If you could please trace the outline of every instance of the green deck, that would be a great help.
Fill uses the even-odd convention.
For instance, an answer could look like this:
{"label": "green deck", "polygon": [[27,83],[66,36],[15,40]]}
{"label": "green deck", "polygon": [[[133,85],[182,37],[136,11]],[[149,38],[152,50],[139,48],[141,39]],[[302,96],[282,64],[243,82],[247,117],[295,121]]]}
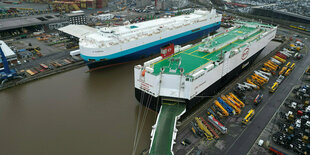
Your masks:
{"label": "green deck", "polygon": [[[202,52],[198,51],[199,47],[201,46],[205,46],[205,43],[199,43],[195,45],[189,49],[185,50],[173,55],[173,56],[166,58],[156,63],[151,65],[154,69],[153,75],[158,75],[160,72],[161,68],[165,68],[164,73],[169,74],[180,74],[180,70],[179,67],[184,69],[184,74],[187,74],[193,71],[203,65],[207,63],[219,60],[218,55],[220,55],[222,50],[223,51],[229,51],[233,48],[237,47],[245,43],[250,39],[254,37],[263,32],[265,32],[263,30],[259,30],[259,31],[249,36],[243,40],[240,39],[232,43],[227,45],[220,49],[211,53]],[[243,26],[240,27],[228,32],[220,35],[214,38],[210,41],[209,48],[212,48],[222,43],[228,42],[238,36],[243,36],[249,34],[257,29],[255,28]],[[178,59],[178,57],[181,61],[181,64],[179,65],[180,61],[171,61],[171,58]]]}
{"label": "green deck", "polygon": [[178,117],[186,108],[185,104],[179,103],[172,103],[166,104],[168,103],[163,103],[160,111],[156,129],[153,140],[152,145],[150,149],[150,155],[169,155],[173,153],[171,151],[172,139],[175,123],[175,119],[177,115]]}

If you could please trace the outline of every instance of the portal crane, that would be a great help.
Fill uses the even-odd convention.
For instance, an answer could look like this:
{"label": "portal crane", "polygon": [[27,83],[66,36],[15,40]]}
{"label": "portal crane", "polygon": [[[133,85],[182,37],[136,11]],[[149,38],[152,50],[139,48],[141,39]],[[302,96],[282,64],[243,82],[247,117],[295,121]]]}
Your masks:
{"label": "portal crane", "polygon": [[0,52],[2,63],[4,68],[2,69],[0,69],[0,79],[1,83],[0,86],[1,88],[3,84],[8,81],[12,79],[21,78],[22,78],[22,77],[18,75],[15,69],[10,69],[8,63],[8,62],[1,47],[2,45],[0,42]]}

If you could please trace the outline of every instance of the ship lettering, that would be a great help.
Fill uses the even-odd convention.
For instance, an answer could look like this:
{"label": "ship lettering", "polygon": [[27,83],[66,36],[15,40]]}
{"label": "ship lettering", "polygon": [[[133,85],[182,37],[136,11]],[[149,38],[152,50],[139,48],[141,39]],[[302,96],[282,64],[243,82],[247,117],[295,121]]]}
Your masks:
{"label": "ship lettering", "polygon": [[249,48],[246,48],[242,53],[241,59],[244,60],[246,59],[249,53]]}
{"label": "ship lettering", "polygon": [[103,51],[93,51],[93,53],[101,53],[105,51]]}
{"label": "ship lettering", "polygon": [[139,82],[141,82],[141,86],[150,87],[154,87],[152,85],[145,82],[141,79],[138,79]]}
{"label": "ship lettering", "polygon": [[199,88],[199,87],[206,83],[206,81],[204,81],[204,82],[195,87],[194,91],[195,90]]}

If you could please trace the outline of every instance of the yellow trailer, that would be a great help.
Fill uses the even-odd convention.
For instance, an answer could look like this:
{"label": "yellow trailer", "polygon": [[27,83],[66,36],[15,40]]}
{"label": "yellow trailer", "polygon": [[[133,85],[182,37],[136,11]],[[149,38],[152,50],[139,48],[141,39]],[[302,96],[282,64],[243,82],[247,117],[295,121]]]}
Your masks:
{"label": "yellow trailer", "polygon": [[276,65],[270,61],[265,62],[277,70],[279,67],[280,66]]}
{"label": "yellow trailer", "polygon": [[286,61],[286,60],[279,57],[275,55],[275,56],[272,57],[283,63],[287,62]]}
{"label": "yellow trailer", "polygon": [[276,63],[270,60],[267,61],[269,62],[275,66],[278,66],[276,67],[280,66]]}
{"label": "yellow trailer", "polygon": [[214,103],[216,106],[220,108],[223,115],[225,116],[229,116],[229,114],[225,108],[223,107],[222,106],[216,99],[214,102]]}
{"label": "yellow trailer", "polygon": [[291,73],[292,69],[290,68],[288,69],[287,70],[284,75],[285,76],[287,76]]}
{"label": "yellow trailer", "polygon": [[293,64],[290,66],[290,68],[292,71],[295,67],[295,63],[291,63]]}
{"label": "yellow trailer", "polygon": [[227,99],[228,99],[239,108],[242,108],[242,106],[236,101],[231,97],[228,95],[226,95]]}
{"label": "yellow trailer", "polygon": [[266,68],[261,68],[261,70],[266,72],[270,72],[270,70]]}
{"label": "yellow trailer", "polygon": [[266,63],[273,68],[275,69],[273,70],[277,70],[277,66],[276,66],[271,63],[267,61]]}
{"label": "yellow trailer", "polygon": [[245,105],[242,101],[237,98],[233,93],[229,93],[230,97],[231,97],[236,101],[240,104],[238,105],[241,105],[241,107],[244,107]]}
{"label": "yellow trailer", "polygon": [[283,68],[279,71],[279,75],[283,75],[286,71],[288,67],[287,66],[283,66],[285,67],[281,67]]}
{"label": "yellow trailer", "polygon": [[202,122],[200,119],[201,118],[195,117],[195,119],[197,123],[199,128],[204,131],[204,133],[208,140],[212,140],[213,139],[213,135],[212,134],[208,129]]}
{"label": "yellow trailer", "polygon": [[275,82],[272,87],[271,87],[269,91],[272,93],[275,92],[279,85],[278,82]]}
{"label": "yellow trailer", "polygon": [[255,110],[254,109],[250,109],[252,110],[249,110],[247,115],[243,118],[242,123],[246,125],[247,123],[248,125],[248,122],[252,119],[255,114]]}
{"label": "yellow trailer", "polygon": [[241,110],[235,105],[231,102],[230,102],[228,98],[227,98],[223,95],[221,95],[221,98],[234,109],[235,109],[236,113],[239,114],[241,113]]}
{"label": "yellow trailer", "polygon": [[269,64],[265,62],[264,65],[264,67],[267,67],[274,71],[276,71],[276,68],[275,68]]}
{"label": "yellow trailer", "polygon": [[254,76],[261,80],[265,82],[265,83],[269,81],[268,80],[254,73]]}
{"label": "yellow trailer", "polygon": [[255,90],[256,89],[260,89],[259,85],[258,85],[254,83],[248,78],[246,79],[247,83],[249,83],[256,86]]}
{"label": "yellow trailer", "polygon": [[265,84],[265,81],[262,80],[258,78],[254,75],[251,75],[251,78],[257,82],[261,85]]}

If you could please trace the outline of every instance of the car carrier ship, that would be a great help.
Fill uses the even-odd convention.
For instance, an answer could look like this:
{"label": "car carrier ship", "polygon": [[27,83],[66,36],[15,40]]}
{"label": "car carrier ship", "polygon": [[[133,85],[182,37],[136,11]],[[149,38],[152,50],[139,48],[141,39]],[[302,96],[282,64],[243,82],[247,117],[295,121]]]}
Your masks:
{"label": "car carrier ship", "polygon": [[204,97],[212,96],[249,66],[251,65],[267,44],[275,37],[277,28],[278,27],[254,22],[243,22],[239,21],[232,27],[220,33],[204,38],[201,42],[194,45],[189,45],[182,47],[171,44],[161,48],[161,56],[155,58],[144,63],[144,65],[136,65],[134,69],[135,95],[138,101],[149,108],[155,111],[160,111],[161,98],[179,99],[184,100],[187,111],[200,102]]}
{"label": "car carrier ship", "polygon": [[207,35],[212,32],[216,31],[220,26],[221,19],[221,15],[216,13],[215,8],[209,11],[196,10],[190,14],[173,17],[167,17],[138,23],[115,27],[106,27],[99,29],[99,31],[88,34],[80,38],[79,44],[81,57],[87,64],[90,70],[105,67],[130,61],[150,56],[151,55],[160,53],[160,48],[168,43],[172,43],[180,45]]}

